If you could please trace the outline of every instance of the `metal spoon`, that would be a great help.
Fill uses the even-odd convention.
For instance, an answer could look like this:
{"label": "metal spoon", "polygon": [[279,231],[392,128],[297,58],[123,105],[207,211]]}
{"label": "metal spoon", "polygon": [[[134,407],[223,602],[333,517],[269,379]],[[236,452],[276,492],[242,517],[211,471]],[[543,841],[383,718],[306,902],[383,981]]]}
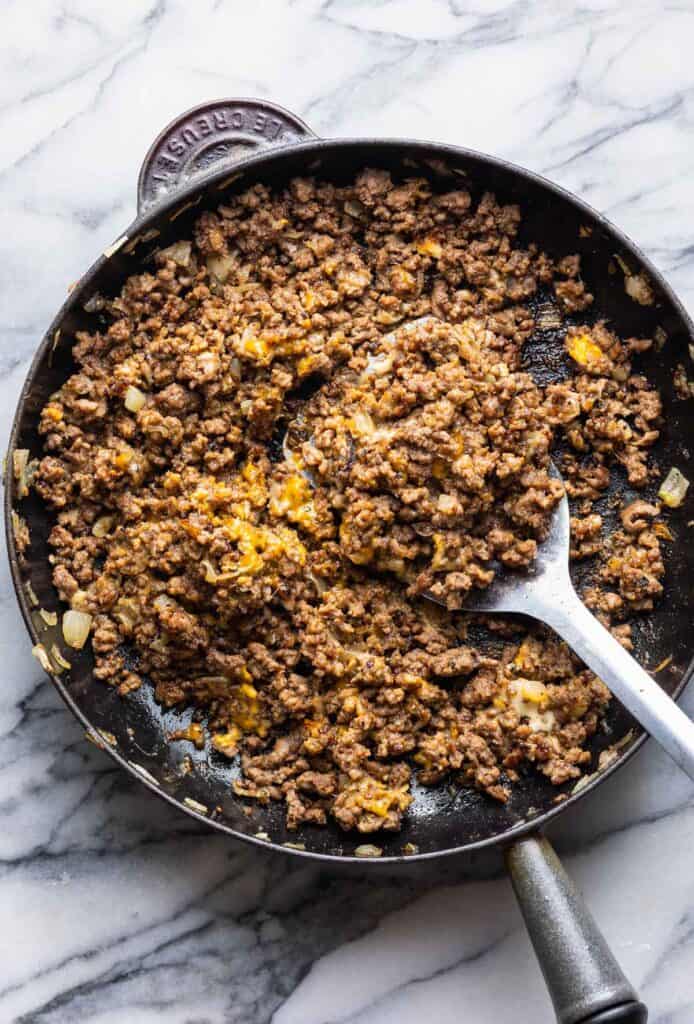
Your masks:
{"label": "metal spoon", "polygon": [[[569,572],[570,519],[568,499],[565,495],[554,511],[549,536],[539,545],[535,563],[527,573],[506,572],[497,576],[487,589],[470,591],[463,606],[469,611],[486,612],[522,613],[549,625],[608,687],[619,700],[694,781],[694,723],[689,718],[585,606],[574,589]],[[559,472],[552,465],[552,475],[561,479]],[[427,598],[441,604],[435,597],[426,592]]]}

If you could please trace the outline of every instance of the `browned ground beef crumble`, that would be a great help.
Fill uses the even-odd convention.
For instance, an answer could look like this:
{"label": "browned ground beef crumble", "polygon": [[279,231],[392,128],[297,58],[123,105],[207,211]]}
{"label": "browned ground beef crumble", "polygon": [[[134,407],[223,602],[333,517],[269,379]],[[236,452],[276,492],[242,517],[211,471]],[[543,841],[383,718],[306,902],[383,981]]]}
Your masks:
{"label": "browned ground beef crumble", "polygon": [[[118,297],[103,301],[109,327],[78,335],[74,350],[79,369],[51,399],[40,417],[45,446],[35,485],[58,518],[50,538],[56,588],[73,608],[91,613],[96,675],[125,694],[146,683],[166,706],[190,704],[217,752],[242,758],[236,793],[259,801],[284,800],[289,828],[334,817],[344,829],[397,829],[409,804],[412,777],[429,786],[451,775],[503,802],[523,766],[532,765],[557,785],[577,777],[591,758],[585,747],[609,700],[607,688],[549,633],[490,618],[499,641],[494,657],[469,643],[470,618],[458,610],[471,588],[487,586],[497,565],[521,569],[532,562],[562,488],[546,472],[553,441],[565,445],[561,465],[573,506],[572,557],[598,562],[586,600],[628,647],[628,613],[649,610],[662,590],[659,508],[639,499],[621,509],[622,526],[609,537],[594,507],[619,463],[633,488],[645,487],[653,473],[647,452],[658,436],[660,397],[631,367],[632,355],[650,346],[647,339],[620,340],[603,323],[580,325],[580,314],[591,305],[576,255],[553,262],[535,247],[515,247],[521,211],[486,194],[476,206],[464,189],[435,195],[423,178],[395,185],[385,171],[365,170],[349,188],[297,178],[280,194],[258,185],[198,219],[194,238],[158,253],[156,270],[129,277]],[[529,303],[542,289],[572,321],[564,341],[572,370],[564,381],[540,387],[521,368],[522,349],[536,327]],[[449,604],[448,612],[418,596],[428,589]],[[198,724],[172,738],[203,742]],[[274,455],[288,425],[283,457]]]}

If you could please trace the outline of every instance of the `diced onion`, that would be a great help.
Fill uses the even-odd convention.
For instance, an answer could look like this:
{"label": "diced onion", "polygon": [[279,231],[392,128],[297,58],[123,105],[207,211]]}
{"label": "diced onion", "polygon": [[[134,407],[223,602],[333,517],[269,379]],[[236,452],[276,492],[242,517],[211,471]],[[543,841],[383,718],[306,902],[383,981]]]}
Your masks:
{"label": "diced onion", "polygon": [[352,417],[352,425],[355,432],[360,436],[373,434],[376,428],[373,420],[370,414],[364,410],[357,410]]}
{"label": "diced onion", "polygon": [[162,250],[160,255],[167,259],[171,259],[176,263],[182,266],[187,267],[191,260],[192,248],[192,243],[189,241],[179,241]]}
{"label": "diced onion", "polygon": [[291,464],[295,464],[295,459],[294,454],[288,443],[288,432],[286,432],[283,438],[282,443],[282,451],[285,461]]}
{"label": "diced onion", "polygon": [[29,455],[29,449],[15,449],[13,452],[13,470],[15,478],[17,482],[17,493],[19,498],[25,497],[28,493],[27,467]]}
{"label": "diced onion", "polygon": [[185,797],[182,802],[192,810],[199,814],[206,815],[210,812],[208,806],[190,797]]}
{"label": "diced onion", "polygon": [[92,620],[92,616],[88,613],[74,610],[71,609],[64,614],[62,629],[65,641],[71,648],[80,649],[84,646],[88,637]]}
{"label": "diced onion", "polygon": [[38,469],[39,464],[37,459],[29,460],[29,453],[28,449],[16,449],[13,453],[13,469],[15,477],[17,481],[17,494],[20,499],[26,497],[32,484],[34,478]]}
{"label": "diced onion", "polygon": [[394,353],[390,352],[383,353],[373,356],[369,356],[366,366],[361,376],[362,381],[373,376],[380,376],[390,372],[393,366],[394,357]]}
{"label": "diced onion", "polygon": [[221,284],[225,283],[234,267],[235,263],[234,259],[229,255],[209,255],[206,260],[206,265],[211,275]]}
{"label": "diced onion", "polygon": [[646,278],[641,274],[635,274],[625,276],[625,289],[630,298],[639,304],[645,306],[653,305],[654,301],[654,295],[652,287]]}
{"label": "diced onion", "polygon": [[129,385],[125,393],[124,403],[126,408],[131,412],[136,413],[145,405],[147,396],[137,387]]}
{"label": "diced onion", "polygon": [[52,673],[54,669],[44,645],[39,643],[32,648],[32,655],[38,660],[42,667],[47,672]]}
{"label": "diced onion", "polygon": [[55,626],[57,623],[58,617],[56,612],[50,612],[42,608],[39,609],[39,614],[45,623],[49,626]]}
{"label": "diced onion", "polygon": [[92,528],[92,535],[98,538],[103,538],[109,533],[112,527],[114,520],[114,516],[103,516],[96,520]]}
{"label": "diced onion", "polygon": [[681,506],[685,498],[690,482],[676,467],[672,467],[667,475],[658,492],[658,496],[663,503],[669,507],[674,508]]}
{"label": "diced onion", "polygon": [[63,656],[57,645],[54,643],[51,647],[51,654],[54,660],[59,667],[66,670],[71,668],[71,663],[66,659]]}
{"label": "diced onion", "polygon": [[25,520],[12,508],[10,515],[13,535],[17,547],[22,551],[28,541],[28,528]]}
{"label": "diced onion", "polygon": [[214,584],[218,581],[218,574],[209,560],[202,560],[201,565],[205,572],[204,578],[207,583]]}
{"label": "diced onion", "polygon": [[357,847],[354,852],[355,856],[364,858],[371,857],[380,857],[383,852],[381,848],[372,844],[364,844]]}

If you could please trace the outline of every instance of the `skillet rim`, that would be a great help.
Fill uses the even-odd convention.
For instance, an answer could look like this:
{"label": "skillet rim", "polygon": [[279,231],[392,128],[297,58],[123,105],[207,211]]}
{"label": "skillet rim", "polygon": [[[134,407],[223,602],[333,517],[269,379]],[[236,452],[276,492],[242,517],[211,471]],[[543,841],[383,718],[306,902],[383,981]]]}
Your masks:
{"label": "skillet rim", "polygon": [[[694,321],[666,279],[634,241],[604,215],[575,194],[535,172],[507,160],[475,150],[450,144],[395,137],[363,137],[326,139],[315,138],[257,152],[237,161],[222,164],[218,170],[195,178],[138,214],[116,241],[116,252],[163,215],[234,174],[243,174],[297,155],[316,158],[325,150],[364,150],[366,165],[369,149],[415,152],[434,159],[457,158],[496,168],[531,182],[551,195],[567,201],[596,223],[634,257],[641,269],[645,269],[677,313],[691,338],[694,342]],[[118,765],[153,793],[177,809],[218,832],[254,846],[311,860],[340,865],[401,865],[470,853],[497,846],[504,847],[527,835],[535,833],[594,789],[630,760],[650,736],[636,723],[636,736],[605,769],[593,773],[579,790],[541,814],[494,835],[457,846],[419,853],[369,857],[298,849],[238,831],[223,821],[200,813],[143,776],[117,749],[107,743],[99,745]],[[32,619],[20,567],[11,521],[15,484],[11,458],[28,399],[46,353],[66,314],[81,301],[91,282],[114,252],[112,246],[101,254],[75,285],[51,322],[36,350],[20,392],[8,440],[6,467],[3,475],[5,535],[12,582],[18,603],[33,646],[42,642]],[[61,698],[89,736],[98,735],[96,728],[81,710],[57,673],[47,673]],[[694,675],[694,654],[672,694],[673,701],[678,699]]]}

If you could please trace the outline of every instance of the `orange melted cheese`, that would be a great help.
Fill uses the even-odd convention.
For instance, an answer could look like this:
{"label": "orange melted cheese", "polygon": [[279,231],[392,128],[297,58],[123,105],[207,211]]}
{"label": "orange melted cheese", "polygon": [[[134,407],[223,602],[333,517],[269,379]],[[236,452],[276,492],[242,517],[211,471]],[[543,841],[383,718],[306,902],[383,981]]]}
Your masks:
{"label": "orange melted cheese", "polygon": [[586,367],[590,367],[595,366],[605,359],[605,355],[600,347],[586,334],[582,334],[569,337],[566,342],[567,350],[572,359],[580,365]]}

